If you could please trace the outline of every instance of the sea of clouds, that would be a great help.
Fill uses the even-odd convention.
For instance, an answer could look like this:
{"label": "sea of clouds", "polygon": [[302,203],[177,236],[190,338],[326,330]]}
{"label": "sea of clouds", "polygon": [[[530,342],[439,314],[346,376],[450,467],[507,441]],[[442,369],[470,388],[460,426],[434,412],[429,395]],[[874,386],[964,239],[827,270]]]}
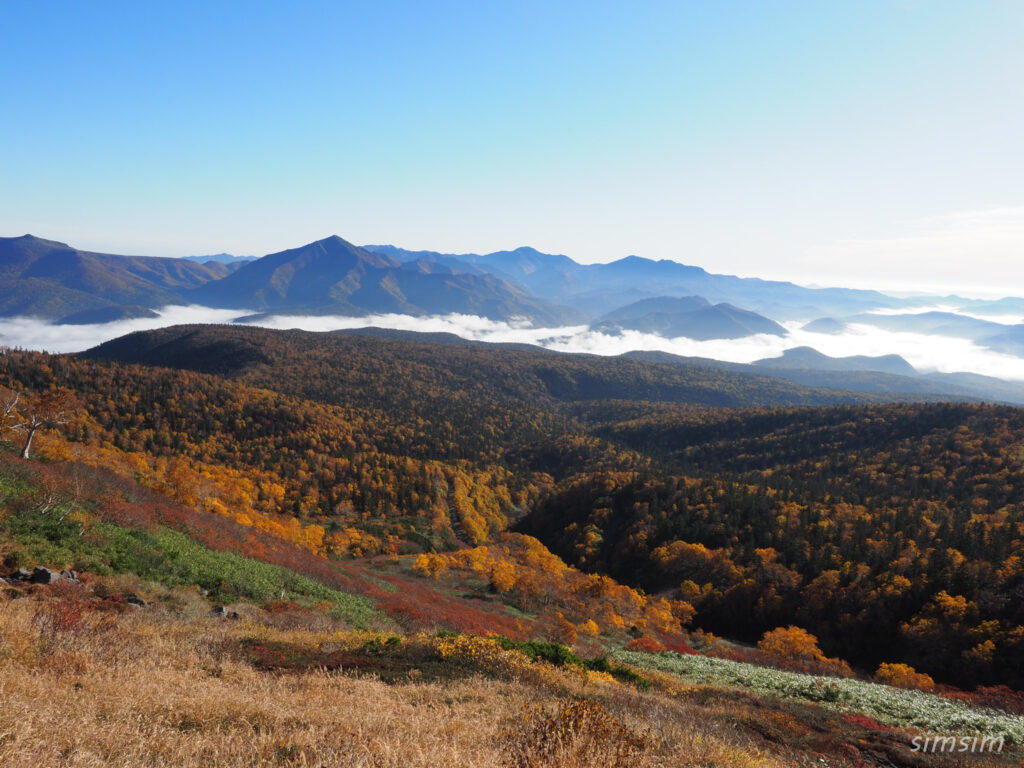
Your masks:
{"label": "sea of clouds", "polygon": [[[852,324],[839,334],[821,334],[803,330],[799,322],[785,324],[788,336],[757,335],[739,339],[699,341],[685,338],[669,338],[629,330],[616,334],[596,332],[583,325],[539,329],[525,322],[501,322],[477,316],[454,314],[426,317],[392,314],[380,314],[360,317],[279,315],[263,318],[250,324],[271,328],[324,331],[371,326],[421,332],[447,332],[468,339],[487,342],[532,344],[562,352],[616,355],[635,350],[658,350],[680,355],[743,363],[778,356],[791,347],[809,346],[829,356],[899,354],[921,372],[969,372],[1013,380],[1024,380],[1024,358],[998,353],[964,339],[885,330],[866,324]],[[33,317],[0,318],[0,345],[59,353],[78,352],[128,333],[187,323],[229,323],[253,313],[247,310],[226,310],[195,306],[168,306],[158,312],[159,317],[124,320],[94,325],[56,325]]]}

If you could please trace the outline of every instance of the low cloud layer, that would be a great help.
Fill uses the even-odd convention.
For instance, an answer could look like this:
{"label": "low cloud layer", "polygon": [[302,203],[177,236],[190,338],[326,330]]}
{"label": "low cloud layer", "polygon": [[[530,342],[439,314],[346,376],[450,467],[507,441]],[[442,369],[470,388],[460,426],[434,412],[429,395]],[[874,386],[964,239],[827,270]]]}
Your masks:
{"label": "low cloud layer", "polygon": [[[325,316],[275,316],[263,319],[257,325],[270,328],[323,331],[371,326],[422,332],[444,332],[479,341],[534,344],[562,352],[616,355],[635,350],[658,350],[684,356],[702,357],[746,364],[762,358],[779,356],[788,348],[810,346],[829,356],[900,354],[921,372],[971,372],[1005,379],[1024,380],[1024,359],[984,349],[965,339],[884,330],[869,325],[851,324],[843,333],[832,335],[803,331],[798,323],[787,323],[788,337],[760,335],[733,340],[698,341],[684,338],[668,339],[652,334],[630,331],[615,335],[593,331],[584,326],[543,328],[459,314],[425,317],[386,314],[363,317]],[[228,323],[250,312],[174,306],[161,310],[158,318],[127,320],[95,325],[58,326],[33,318],[0,319],[0,345],[54,352],[77,352],[131,332],[185,323]]]}
{"label": "low cloud layer", "polygon": [[29,349],[57,353],[80,352],[104,342],[135,331],[148,330],[180,324],[197,323],[229,323],[244,313],[238,310],[224,310],[195,306],[169,306],[158,311],[158,317],[121,320],[109,323],[82,325],[56,325],[38,318],[26,317],[0,318],[0,346]]}

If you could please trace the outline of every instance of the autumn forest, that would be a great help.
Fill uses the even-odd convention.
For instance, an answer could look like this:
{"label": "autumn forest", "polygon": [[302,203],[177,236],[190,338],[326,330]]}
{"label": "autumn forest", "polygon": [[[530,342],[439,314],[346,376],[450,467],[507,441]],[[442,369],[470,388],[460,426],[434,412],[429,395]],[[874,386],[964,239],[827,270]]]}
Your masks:
{"label": "autumn forest", "polygon": [[431,340],[196,326],[134,334],[77,357],[10,351],[0,357],[0,381],[26,402],[59,393],[66,419],[36,437],[36,450],[49,459],[105,468],[175,503],[252,527],[329,560],[411,556],[427,579],[459,569],[485,579],[504,602],[523,611],[548,613],[546,627],[559,637],[627,630],[664,641],[687,630],[754,642],[772,628],[796,625],[816,634],[824,652],[865,670],[896,661],[957,686],[1024,685],[1018,660],[1024,651],[1023,413],[1017,408],[947,403],[821,404],[843,395],[795,387],[775,392],[722,372]]}

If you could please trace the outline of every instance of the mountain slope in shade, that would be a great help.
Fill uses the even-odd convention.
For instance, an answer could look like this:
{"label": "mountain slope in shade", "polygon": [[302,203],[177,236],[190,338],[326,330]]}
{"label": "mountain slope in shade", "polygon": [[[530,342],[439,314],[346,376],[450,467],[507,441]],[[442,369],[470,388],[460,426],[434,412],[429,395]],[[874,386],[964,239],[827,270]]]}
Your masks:
{"label": "mountain slope in shade", "polygon": [[334,236],[304,246],[269,255],[240,267],[232,274],[217,282],[202,286],[190,295],[194,302],[210,306],[229,308],[253,308],[263,312],[362,315],[379,313],[428,314],[465,313],[503,320],[524,316],[536,323],[560,324],[578,319],[578,313],[532,297],[509,283],[493,275],[464,273],[454,266],[422,258],[403,263],[385,254],[374,253]]}
{"label": "mountain slope in shade", "polygon": [[683,337],[700,340],[741,338],[758,334],[784,336],[788,333],[781,325],[759,314],[724,303],[713,305],[702,297],[657,297],[636,302],[608,313],[591,327],[595,330],[615,333],[626,329],[656,334],[669,338]]}
{"label": "mountain slope in shade", "polygon": [[186,293],[201,285],[226,275],[229,269],[219,264],[198,264],[178,259],[104,254],[77,250],[66,244],[26,235],[14,238],[0,238],[0,316],[29,315],[50,319],[72,317],[86,311],[105,310],[111,315],[139,312],[137,308],[155,308],[170,304],[184,304]]}
{"label": "mountain slope in shade", "polygon": [[[453,344],[451,339],[419,338],[405,331],[400,338],[387,338],[387,332],[365,334],[282,331],[242,326],[188,325],[131,333],[82,353],[83,357],[187,369],[235,378],[252,385],[292,394],[301,389],[305,396],[330,402],[363,405],[352,398],[366,397],[394,408],[409,401],[409,391],[423,391],[428,397],[445,399],[446,407],[467,408],[484,400],[516,401],[528,405],[624,400],[726,406],[851,404],[914,398],[811,388],[752,372],[738,373],[699,364],[664,365],[621,357],[615,358],[481,344]],[[381,376],[382,371],[402,371],[402,376]],[[320,371],[322,375],[310,376],[308,371]]]}

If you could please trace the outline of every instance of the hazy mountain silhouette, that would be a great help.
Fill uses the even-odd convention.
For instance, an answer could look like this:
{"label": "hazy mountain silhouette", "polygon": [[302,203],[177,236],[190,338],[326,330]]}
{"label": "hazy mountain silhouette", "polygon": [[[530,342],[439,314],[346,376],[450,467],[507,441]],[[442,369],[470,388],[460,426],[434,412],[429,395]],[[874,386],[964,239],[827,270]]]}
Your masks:
{"label": "hazy mountain silhouette", "polygon": [[595,317],[635,301],[663,296],[702,296],[714,303],[729,303],[745,307],[777,320],[798,319],[829,314],[846,314],[879,307],[902,306],[901,301],[875,291],[834,288],[806,288],[792,283],[714,274],[702,268],[668,260],[652,260],[632,255],[606,264],[580,264],[565,255],[546,254],[528,247],[485,254],[441,254],[434,252],[405,250],[391,245],[369,245],[366,249],[402,260],[421,258],[444,258],[481,267],[514,281],[538,296],[580,309]]}
{"label": "hazy mountain silhouette", "polygon": [[669,338],[685,337],[700,340],[741,338],[757,334],[784,336],[788,333],[781,325],[759,314],[724,303],[713,305],[704,298],[692,296],[688,297],[660,297],[638,301],[608,313],[591,326],[595,330],[613,333],[623,330],[632,330],[657,334]]}
{"label": "hazy mountain silhouette", "polygon": [[[804,346],[784,364],[777,364],[786,357],[758,361],[752,364],[733,363],[705,358],[681,356],[659,351],[637,351],[624,354],[627,358],[680,366],[700,365],[736,373],[755,373],[762,376],[782,379],[809,387],[937,399],[958,399],[968,401],[984,400],[1020,404],[1024,404],[1024,382],[1010,381],[969,373],[919,373],[899,356],[831,358]],[[876,370],[888,366],[892,371],[905,370],[905,374]],[[818,367],[803,367],[803,363],[811,364],[814,360]]]}
{"label": "hazy mountain silhouette", "polygon": [[256,256],[237,256],[227,253],[219,253],[208,255],[196,255],[181,257],[182,259],[202,263],[216,262],[225,264],[229,266],[237,266],[260,258]]}
{"label": "hazy mountain silhouette", "polygon": [[[951,312],[929,311],[918,313],[884,314],[862,313],[848,317],[841,321],[830,318],[821,318],[803,326],[804,330],[825,333],[839,333],[851,324],[862,324],[893,331],[967,339],[996,351],[1018,356],[1024,355],[1024,324],[1010,325]],[[1003,306],[1012,306],[1011,299],[997,302]]]}
{"label": "hazy mountain silhouette", "polygon": [[766,368],[789,369],[805,369],[827,371],[874,371],[909,376],[917,375],[916,369],[902,357],[894,354],[881,356],[851,356],[839,358],[827,356],[810,347],[804,346],[785,350],[780,357],[757,360],[752,365]]}

